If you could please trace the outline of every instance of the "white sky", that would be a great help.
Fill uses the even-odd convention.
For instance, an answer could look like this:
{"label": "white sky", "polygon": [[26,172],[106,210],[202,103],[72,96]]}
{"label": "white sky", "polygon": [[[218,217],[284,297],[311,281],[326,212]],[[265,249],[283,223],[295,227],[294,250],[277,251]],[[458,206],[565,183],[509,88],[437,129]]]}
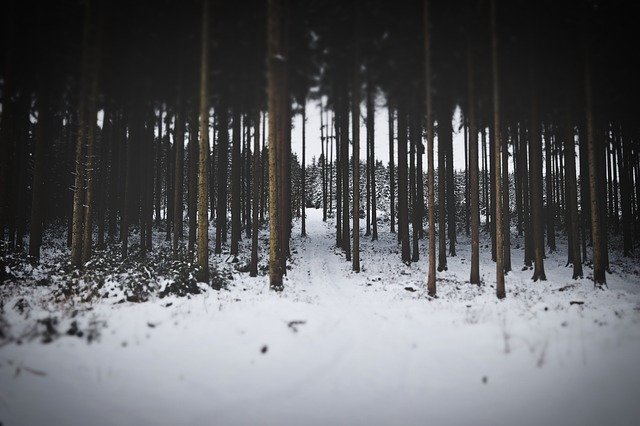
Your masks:
{"label": "white sky", "polygon": [[[306,163],[311,164],[313,156],[318,159],[321,154],[320,137],[320,109],[318,101],[314,101],[307,104],[306,149]],[[376,103],[375,126],[375,158],[387,165],[389,159],[389,146],[388,111],[380,97]],[[454,130],[453,141],[453,149],[454,169],[464,170],[464,136],[463,131],[457,131],[461,117],[460,109],[456,109],[452,122]],[[292,135],[292,151],[296,153],[301,162],[302,136],[302,118],[299,114],[294,117]],[[366,128],[364,122],[366,112],[363,104],[361,108],[362,119],[360,129],[360,161],[366,161]],[[435,156],[437,164],[437,135],[435,141]],[[426,172],[426,151],[423,155],[423,162]],[[397,163],[397,143],[394,143],[394,150]]]}

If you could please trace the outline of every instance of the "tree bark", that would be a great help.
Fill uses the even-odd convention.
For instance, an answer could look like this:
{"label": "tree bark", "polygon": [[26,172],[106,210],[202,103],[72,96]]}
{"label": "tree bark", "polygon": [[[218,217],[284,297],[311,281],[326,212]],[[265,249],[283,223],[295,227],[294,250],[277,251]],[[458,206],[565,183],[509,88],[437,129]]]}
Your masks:
{"label": "tree bark", "polygon": [[504,247],[502,199],[501,164],[501,152],[502,148],[501,133],[500,99],[499,84],[498,45],[496,4],[496,0],[491,0],[491,27],[492,51],[493,103],[494,147],[494,161],[495,165],[494,184],[496,196],[494,200],[495,204],[496,254],[496,294],[499,300],[506,297],[504,277]]}
{"label": "tree bark", "polygon": [[479,216],[478,147],[478,133],[476,121],[475,86],[474,63],[472,53],[470,37],[467,41],[467,80],[468,100],[469,148],[469,154],[470,214],[471,252],[470,284],[480,284],[479,267]]}
{"label": "tree bark", "polygon": [[597,165],[598,157],[601,153],[595,138],[595,126],[593,108],[593,98],[591,69],[589,48],[587,46],[585,57],[585,84],[587,135],[587,148],[589,167],[589,187],[591,206],[591,227],[593,246],[593,278],[595,287],[602,287],[606,286],[605,260],[603,251],[604,245],[602,238],[603,234],[601,228],[603,225],[601,218],[601,213],[602,194],[600,190],[598,173],[599,169]]}
{"label": "tree bark", "polygon": [[283,288],[282,256],[280,236],[281,214],[279,202],[280,196],[280,189],[278,185],[278,160],[282,144],[280,138],[281,134],[278,130],[282,106],[286,100],[282,98],[281,82],[286,64],[283,59],[283,34],[284,28],[282,20],[282,0],[268,0],[267,5],[267,92],[269,119],[269,196],[270,248],[269,268],[270,288],[279,291]]}
{"label": "tree bark", "polygon": [[254,127],[253,171],[253,183],[252,216],[252,246],[250,268],[250,276],[254,277],[257,276],[258,270],[258,244],[259,222],[260,183],[262,172],[261,168],[260,141],[260,113],[256,110],[253,121]]}
{"label": "tree bark", "polygon": [[210,0],[203,0],[202,18],[200,86],[199,127],[198,179],[197,216],[198,238],[197,253],[197,262],[198,266],[197,279],[201,282],[209,283],[208,244],[208,204],[209,185],[208,160],[207,155],[209,151],[209,114],[208,91],[208,78],[209,74],[208,62],[209,40]]}

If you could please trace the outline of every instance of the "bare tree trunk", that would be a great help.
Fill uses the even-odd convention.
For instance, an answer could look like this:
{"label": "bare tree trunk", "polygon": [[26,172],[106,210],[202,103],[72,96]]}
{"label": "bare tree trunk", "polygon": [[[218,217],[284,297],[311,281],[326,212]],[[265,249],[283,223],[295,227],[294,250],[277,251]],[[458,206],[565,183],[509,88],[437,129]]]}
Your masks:
{"label": "bare tree trunk", "polygon": [[[38,119],[36,127],[33,173],[32,196],[30,225],[29,254],[37,263],[40,259],[40,250],[42,242],[42,218],[43,174],[45,142],[45,135],[49,129],[50,113],[49,95],[44,88],[38,99]],[[0,245],[4,237],[2,230],[0,230]]]}
{"label": "bare tree trunk", "polygon": [[510,215],[509,192],[509,176],[508,161],[509,157],[508,148],[508,138],[504,138],[504,142],[502,144],[502,165],[503,169],[502,178],[502,186],[503,190],[502,193],[503,201],[502,199],[503,211],[503,260],[504,272],[507,273],[512,270],[511,257],[510,226],[511,222]]}
{"label": "bare tree trunk", "polygon": [[429,296],[436,296],[436,263],[435,225],[435,204],[434,181],[434,150],[433,117],[432,94],[431,59],[431,54],[429,22],[429,0],[424,0],[423,9],[424,42],[425,56],[425,84],[426,126],[427,147],[428,185],[428,211],[429,233],[429,241],[427,289]]}
{"label": "bare tree trunk", "polygon": [[209,28],[210,14],[210,0],[203,0],[202,17],[200,87],[199,126],[198,180],[197,213],[198,240],[197,249],[197,263],[198,267],[197,278],[200,282],[209,282],[208,245],[208,199],[209,189],[208,172],[209,130],[208,75]]}
{"label": "bare tree trunk", "polygon": [[324,113],[323,108],[321,103],[320,108],[320,114],[321,124],[320,128],[321,138],[321,159],[322,157],[321,166],[322,192],[323,223],[327,221],[327,206],[326,167],[326,158],[327,152],[325,149],[325,140],[327,139],[325,135],[326,126],[324,120]]}
{"label": "bare tree trunk", "polygon": [[132,153],[131,140],[127,140],[127,135],[126,131],[128,115],[123,117],[122,130],[123,130],[121,143],[126,144],[124,165],[125,163],[124,193],[122,198],[121,213],[121,224],[120,229],[122,246],[121,247],[121,255],[124,260],[128,257],[128,241],[130,214],[130,209],[129,207],[131,195],[131,173]]}
{"label": "bare tree trunk", "polygon": [[349,168],[349,102],[347,84],[342,85],[343,94],[342,95],[340,127],[340,146],[342,175],[342,247],[345,253],[345,261],[352,261],[351,252],[351,235],[349,221]]}
{"label": "bare tree trunk", "polygon": [[542,153],[540,129],[540,125],[538,113],[538,96],[535,89],[532,86],[533,92],[532,97],[531,136],[529,146],[530,170],[530,187],[531,197],[530,212],[532,219],[532,239],[534,250],[534,268],[533,281],[542,280],[546,280],[546,276],[544,268],[544,235],[542,216]]}
{"label": "bare tree trunk", "polygon": [[470,284],[480,284],[479,267],[479,214],[478,149],[478,134],[476,118],[475,83],[474,65],[470,39],[468,39],[467,50],[467,79],[468,101],[469,145],[469,166],[470,202],[471,259]]}
{"label": "bare tree trunk", "polygon": [[175,255],[178,255],[179,243],[183,238],[183,170],[184,148],[184,113],[181,99],[179,94],[178,106],[176,111],[175,126],[175,130],[174,153],[175,157],[174,180],[174,197],[173,208],[174,212],[173,221],[173,236],[172,247]]}
{"label": "bare tree trunk", "polygon": [[353,176],[352,189],[353,187],[353,240],[352,269],[356,272],[360,272],[360,226],[359,222],[360,198],[360,100],[360,82],[358,70],[359,66],[357,40],[358,18],[356,18],[356,48],[353,73],[352,102],[352,130],[353,152],[352,156]]}
{"label": "bare tree trunk", "polygon": [[366,120],[367,132],[367,143],[369,147],[370,167],[369,166],[370,179],[371,212],[372,232],[372,241],[376,241],[378,238],[377,221],[377,207],[376,184],[376,170],[375,147],[375,106],[373,96],[373,89],[372,84],[369,80],[367,87],[367,116]]}
{"label": "bare tree trunk", "polygon": [[254,277],[257,276],[258,270],[258,244],[259,222],[260,183],[262,172],[261,168],[260,141],[260,114],[257,110],[254,114],[254,135],[253,170],[253,183],[252,216],[252,246],[250,268],[250,276]]}
{"label": "bare tree trunk", "polygon": [[84,148],[86,135],[87,107],[88,101],[90,65],[90,31],[92,22],[91,15],[91,3],[87,2],[85,6],[85,18],[83,34],[81,81],[80,84],[81,88],[78,105],[78,128],[75,152],[75,175],[73,193],[72,236],[71,253],[71,263],[73,267],[80,267],[82,262],[83,212],[85,168],[84,158]]}
{"label": "bare tree trunk", "polygon": [[444,141],[447,137],[451,137],[451,125],[447,125],[447,119],[450,124],[450,118],[448,115],[448,109],[444,108],[446,112],[441,112],[441,116],[439,120],[438,131],[438,211],[438,235],[439,239],[438,262],[438,272],[447,270],[446,245],[446,212],[445,208],[446,202],[446,184],[445,163],[446,145]]}
{"label": "bare tree trunk", "polygon": [[[216,230],[215,254],[222,254],[222,243],[227,241],[227,187],[228,157],[228,145],[229,141],[228,126],[228,110],[223,98],[221,105],[219,114],[218,153],[217,170],[218,174],[217,179],[218,192],[217,199]],[[271,124],[271,116],[269,119]]]}
{"label": "bare tree trunk", "polygon": [[554,224],[555,210],[553,190],[552,156],[552,139],[550,126],[546,125],[544,126],[545,132],[545,164],[546,202],[546,215],[547,237],[547,242],[550,252],[554,252],[556,250],[555,237],[555,228]]}
{"label": "bare tree trunk", "polygon": [[573,279],[581,278],[583,276],[581,256],[579,244],[578,223],[577,196],[576,171],[575,162],[575,147],[573,127],[571,123],[569,108],[567,110],[565,124],[565,147],[564,152],[566,169],[565,173],[567,193],[566,198],[567,202],[568,216],[570,218],[569,229],[569,244],[572,255],[570,260],[573,265]]}
{"label": "bare tree trunk", "polygon": [[420,142],[421,136],[421,130],[417,115],[414,110],[410,117],[410,149],[409,182],[411,205],[412,241],[412,251],[411,260],[415,262],[419,261],[419,245],[418,241],[419,237],[419,205],[417,201],[416,172],[416,156],[417,146]]}
{"label": "bare tree trunk", "polygon": [[[193,259],[195,251],[197,220],[197,202],[199,190],[198,184],[199,180],[198,172],[199,166],[199,141],[198,137],[199,115],[201,111],[196,110],[194,105],[189,122],[189,138],[187,170],[187,188],[188,192],[187,201],[187,212],[189,227],[188,233],[187,256],[190,261]],[[203,0],[203,5],[204,3],[208,0]]]}
{"label": "bare tree trunk", "polygon": [[283,274],[282,263],[281,243],[280,238],[281,214],[279,202],[280,196],[280,189],[278,185],[278,160],[283,143],[280,138],[282,134],[279,130],[283,104],[286,100],[282,98],[281,82],[285,69],[286,64],[283,60],[283,34],[285,30],[282,18],[282,0],[267,0],[267,90],[269,121],[269,196],[270,250],[269,267],[270,287],[275,290],[282,290],[283,285],[282,278]]}
{"label": "bare tree trunk", "polygon": [[390,199],[390,232],[395,234],[395,214],[396,216],[395,207],[395,180],[394,149],[394,117],[392,105],[388,103],[388,114],[389,136],[389,175],[390,183],[389,181]]}
{"label": "bare tree trunk", "polygon": [[407,132],[406,113],[403,107],[399,106],[397,114],[398,118],[398,216],[399,235],[401,244],[401,257],[402,261],[408,264],[411,260],[409,233],[408,196],[407,148]]}
{"label": "bare tree trunk", "polygon": [[94,192],[94,176],[95,160],[94,156],[95,138],[97,124],[98,80],[99,67],[98,48],[97,42],[92,48],[92,59],[90,77],[90,85],[87,109],[88,116],[87,121],[87,150],[86,187],[84,206],[83,244],[82,251],[82,263],[86,263],[91,258],[93,226],[92,220],[93,216]]}
{"label": "bare tree trunk", "polygon": [[495,168],[494,183],[496,196],[495,202],[496,256],[496,294],[499,300],[506,297],[504,277],[504,248],[502,199],[501,166],[501,152],[502,148],[499,87],[498,48],[496,0],[491,0],[492,57],[493,96],[494,142],[494,158]]}
{"label": "bare tree trunk", "polygon": [[302,211],[301,226],[301,235],[306,237],[306,98],[303,103],[302,110],[302,163],[301,167],[302,177],[301,204]]}
{"label": "bare tree trunk", "polygon": [[231,255],[238,255],[239,251],[239,241],[241,237],[241,228],[240,207],[241,194],[240,181],[241,177],[240,170],[240,152],[241,134],[242,128],[240,120],[240,114],[236,106],[233,110],[233,127],[232,150],[231,181],[231,222],[232,227],[231,234],[231,242],[230,251]]}
{"label": "bare tree trunk", "polygon": [[604,245],[602,238],[602,226],[601,213],[602,194],[599,188],[599,180],[597,163],[599,154],[597,143],[595,139],[595,128],[593,108],[593,100],[590,55],[589,49],[587,46],[585,57],[585,82],[586,100],[587,144],[589,167],[589,182],[591,206],[591,227],[593,246],[593,278],[595,287],[602,287],[606,286],[605,260],[603,251]]}

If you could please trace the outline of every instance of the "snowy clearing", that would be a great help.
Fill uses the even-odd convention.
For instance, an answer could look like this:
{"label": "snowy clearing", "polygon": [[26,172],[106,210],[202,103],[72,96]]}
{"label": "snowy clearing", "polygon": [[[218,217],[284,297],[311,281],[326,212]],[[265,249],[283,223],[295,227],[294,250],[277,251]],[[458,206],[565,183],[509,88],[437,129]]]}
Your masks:
{"label": "snowy clearing", "polygon": [[[307,222],[308,236],[301,239],[297,221],[292,240],[293,259],[281,294],[270,291],[267,276],[252,277],[236,271],[226,289],[185,297],[154,297],[146,303],[119,302],[113,297],[99,298],[85,304],[74,300],[74,307],[51,303],[50,287],[5,288],[2,292],[2,320],[13,339],[0,340],[0,421],[4,425],[37,424],[97,425],[150,424],[495,424],[633,425],[640,417],[640,368],[640,284],[638,266],[613,257],[608,291],[595,290],[589,278],[573,281],[562,250],[546,257],[547,282],[532,283],[530,270],[520,271],[522,256],[519,248],[512,251],[515,270],[506,276],[507,298],[499,302],[494,295],[495,270],[487,246],[481,245],[481,288],[467,284],[469,244],[460,236],[458,257],[448,258],[449,271],[438,274],[438,299],[426,298],[426,240],[421,241],[421,261],[408,267],[401,262],[395,235],[382,228],[378,243],[362,237],[362,273],[354,274],[335,244],[334,229],[321,221],[321,211],[309,209]],[[64,335],[44,345],[39,338],[14,340],[40,319],[59,314],[54,327],[64,334],[74,321],[97,330],[95,340]],[[20,309],[19,300],[28,296],[32,306]],[[211,256],[212,264],[224,263],[227,256]]]}

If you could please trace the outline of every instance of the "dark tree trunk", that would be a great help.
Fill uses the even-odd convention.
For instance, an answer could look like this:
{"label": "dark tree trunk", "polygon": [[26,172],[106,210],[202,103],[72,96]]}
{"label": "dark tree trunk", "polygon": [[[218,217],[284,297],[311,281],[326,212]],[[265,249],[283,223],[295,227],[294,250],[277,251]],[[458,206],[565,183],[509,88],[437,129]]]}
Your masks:
{"label": "dark tree trunk", "polygon": [[439,244],[438,257],[438,272],[447,270],[446,237],[446,233],[445,229],[446,223],[446,212],[445,208],[446,200],[446,148],[447,144],[446,139],[451,137],[451,121],[449,116],[448,107],[442,110],[438,126],[438,199],[439,209],[438,220],[439,224],[438,229]]}
{"label": "dark tree trunk", "polygon": [[420,141],[421,135],[418,120],[415,113],[410,114],[410,151],[409,182],[411,205],[410,212],[411,210],[412,236],[412,251],[411,260],[416,263],[419,259],[419,246],[418,239],[419,223],[416,180],[416,157],[417,145]]}
{"label": "dark tree trunk", "polygon": [[554,224],[555,216],[555,209],[553,189],[552,157],[552,138],[550,126],[546,125],[544,126],[545,132],[545,162],[546,202],[546,207],[545,211],[546,215],[547,238],[547,242],[550,252],[554,252],[556,250],[555,237],[555,228]]}
{"label": "dark tree trunk", "polygon": [[197,276],[198,281],[208,283],[209,279],[208,246],[208,204],[209,184],[208,161],[207,154],[209,150],[209,113],[208,90],[208,63],[209,41],[210,0],[203,0],[201,40],[199,111],[199,126],[197,188],[197,224],[198,230],[197,263],[198,267]]}
{"label": "dark tree trunk", "polygon": [[427,287],[428,295],[432,297],[436,295],[436,272],[435,255],[436,251],[435,234],[435,204],[434,181],[434,145],[432,91],[431,64],[430,29],[429,28],[429,0],[424,0],[423,9],[424,45],[425,69],[425,93],[427,152],[428,182],[428,211],[429,233],[429,242]]}
{"label": "dark tree trunk", "polygon": [[543,208],[542,201],[542,153],[540,127],[538,111],[538,96],[533,85],[532,90],[531,135],[529,146],[531,199],[530,212],[532,219],[532,238],[534,249],[534,268],[533,281],[542,280],[546,280],[546,276],[543,263],[544,255],[544,229],[542,217]]}
{"label": "dark tree trunk", "polygon": [[306,99],[302,106],[302,162],[301,167],[302,177],[301,204],[302,212],[301,223],[301,235],[306,237],[306,163]]}
{"label": "dark tree trunk", "polygon": [[468,101],[469,147],[469,176],[470,192],[469,196],[470,206],[471,255],[470,284],[480,284],[479,267],[479,194],[478,147],[478,133],[476,121],[475,78],[473,54],[471,46],[471,37],[467,42],[467,79]]}
{"label": "dark tree trunk", "polygon": [[[227,179],[228,157],[228,144],[229,140],[228,127],[228,110],[224,102],[220,108],[218,117],[219,121],[218,143],[217,180],[218,191],[217,198],[216,231],[215,254],[222,254],[222,243],[227,241]],[[270,173],[275,173],[272,168]]]}
{"label": "dark tree trunk", "polygon": [[230,251],[231,255],[239,255],[239,242],[241,238],[241,193],[240,154],[241,134],[242,128],[240,118],[240,114],[237,108],[233,108],[233,127],[232,150],[231,179],[231,224],[232,228],[231,233],[231,242]]}
{"label": "dark tree trunk", "polygon": [[502,145],[502,127],[500,111],[499,69],[497,23],[496,0],[491,0],[492,58],[492,72],[493,104],[494,152],[493,163],[495,163],[494,186],[496,195],[494,200],[495,204],[495,226],[496,232],[495,236],[496,246],[496,293],[498,300],[506,297],[504,277],[504,238],[502,198],[502,194],[503,188],[501,180],[501,152],[504,148]]}
{"label": "dark tree trunk", "polygon": [[401,258],[404,263],[410,263],[411,259],[409,233],[408,196],[407,148],[407,133],[406,112],[400,105],[397,112],[398,120],[398,213],[398,218],[399,234],[401,245]]}
{"label": "dark tree trunk", "polygon": [[392,106],[389,103],[388,108],[389,142],[389,180],[390,202],[390,232],[395,234],[395,223],[396,219],[395,204],[395,176],[394,153],[394,115]]}
{"label": "dark tree trunk", "polygon": [[187,172],[188,191],[187,206],[187,213],[189,225],[188,236],[187,255],[189,260],[193,260],[195,250],[196,234],[198,180],[198,157],[199,145],[198,140],[199,112],[194,106],[189,122],[189,138]]}
{"label": "dark tree trunk", "polygon": [[282,139],[281,124],[284,107],[287,97],[282,84],[286,70],[286,64],[282,59],[284,55],[284,34],[286,30],[283,20],[283,0],[268,0],[267,7],[267,92],[269,119],[269,197],[270,247],[269,267],[270,287],[275,290],[282,290],[283,285],[282,280],[283,274],[281,244],[280,238],[282,234],[280,229],[282,212],[279,201],[281,197],[279,185],[278,159],[284,144]]}
{"label": "dark tree trunk", "polygon": [[261,169],[260,140],[260,114],[257,110],[254,115],[254,119],[253,123],[254,127],[253,171],[253,177],[252,222],[252,244],[250,268],[250,276],[254,277],[257,276],[258,270],[258,244],[259,222],[260,183],[262,173]]}
{"label": "dark tree trunk", "polygon": [[376,170],[375,147],[375,137],[374,133],[375,129],[375,110],[374,97],[372,83],[369,81],[367,85],[367,98],[366,102],[367,114],[366,122],[367,130],[367,142],[369,154],[369,158],[368,162],[370,163],[369,171],[370,175],[369,179],[370,183],[371,209],[372,235],[372,241],[378,240],[377,219],[377,207],[376,184]]}
{"label": "dark tree trunk", "polygon": [[566,169],[565,173],[567,194],[566,197],[569,222],[568,227],[568,235],[569,239],[568,244],[572,255],[569,260],[573,265],[573,279],[577,279],[583,276],[581,256],[579,244],[578,223],[577,192],[575,158],[575,148],[573,127],[570,117],[568,107],[567,110],[567,116],[565,122],[565,143],[564,152]]}
{"label": "dark tree trunk", "polygon": [[175,160],[173,190],[174,188],[173,203],[173,236],[172,247],[175,255],[178,255],[179,244],[183,238],[183,173],[184,151],[184,113],[181,99],[178,102],[178,108],[176,112],[175,127],[174,154]]}
{"label": "dark tree trunk", "polygon": [[[29,250],[29,254],[37,263],[40,259],[40,250],[42,243],[42,230],[43,226],[42,213],[44,153],[46,141],[45,140],[46,135],[50,129],[50,116],[51,112],[50,108],[49,95],[46,91],[43,91],[38,99],[38,119],[36,127],[34,160],[33,165],[33,176],[30,227]],[[4,235],[0,232],[0,245],[2,242]]]}
{"label": "dark tree trunk", "polygon": [[587,148],[589,167],[589,186],[591,206],[591,227],[593,246],[593,278],[595,287],[601,287],[606,286],[605,244],[602,240],[603,234],[601,227],[603,227],[602,214],[602,193],[601,189],[598,163],[603,150],[599,149],[600,144],[596,140],[595,122],[593,108],[593,98],[590,56],[587,46],[587,51],[585,57],[585,84],[586,100],[585,104],[586,110],[587,134]]}

